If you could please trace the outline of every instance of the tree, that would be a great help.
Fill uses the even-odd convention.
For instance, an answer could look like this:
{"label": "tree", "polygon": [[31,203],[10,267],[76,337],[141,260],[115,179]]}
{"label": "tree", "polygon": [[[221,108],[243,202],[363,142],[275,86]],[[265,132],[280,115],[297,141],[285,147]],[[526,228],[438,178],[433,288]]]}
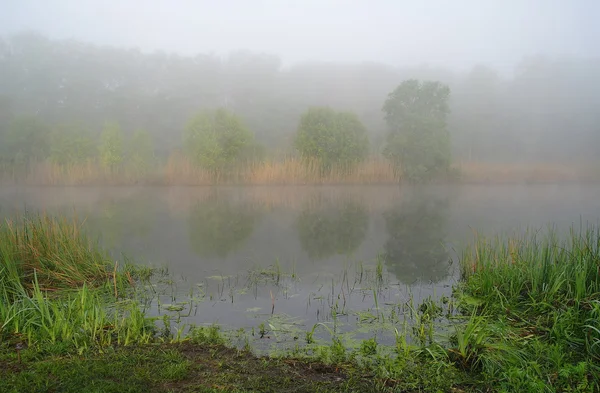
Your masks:
{"label": "tree", "polygon": [[136,130],[132,136],[129,142],[127,158],[132,170],[137,174],[142,175],[147,173],[150,169],[154,160],[154,143],[151,135],[146,130]]}
{"label": "tree", "polygon": [[60,165],[76,165],[83,164],[88,160],[94,157],[95,153],[95,148],[94,141],[89,130],[84,127],[74,123],[56,125],[51,133],[50,138],[50,157],[52,161]]}
{"label": "tree", "polygon": [[120,126],[116,123],[106,123],[101,135],[101,142],[99,148],[100,158],[103,165],[112,172],[117,171],[123,160],[123,138]]}
{"label": "tree", "polygon": [[393,91],[389,95],[384,104],[385,119],[389,129],[384,150],[384,154],[392,163],[396,170],[401,170],[404,177],[411,181],[427,180],[439,173],[447,170],[450,164],[451,152],[450,136],[446,128],[446,118],[449,112],[448,100],[450,93],[449,87],[439,82],[429,81],[422,82],[412,79],[403,82]]}
{"label": "tree", "polygon": [[328,170],[336,165],[346,170],[350,169],[356,164],[365,159],[369,150],[369,143],[366,129],[356,115],[350,112],[337,112],[329,107],[311,107],[301,116],[294,144],[303,158],[316,159],[321,163],[323,170]]}
{"label": "tree", "polygon": [[7,128],[0,147],[2,150],[2,155],[15,164],[26,164],[31,161],[37,161],[45,159],[48,155],[48,137],[49,132],[48,127],[35,116],[24,115],[15,117],[10,123]]}
{"label": "tree", "polygon": [[185,130],[183,137],[184,148],[191,159],[198,165],[216,173],[221,170],[228,169],[239,160],[248,145],[253,142],[253,136],[238,117],[225,109],[221,108],[214,111],[202,111],[190,120]]}

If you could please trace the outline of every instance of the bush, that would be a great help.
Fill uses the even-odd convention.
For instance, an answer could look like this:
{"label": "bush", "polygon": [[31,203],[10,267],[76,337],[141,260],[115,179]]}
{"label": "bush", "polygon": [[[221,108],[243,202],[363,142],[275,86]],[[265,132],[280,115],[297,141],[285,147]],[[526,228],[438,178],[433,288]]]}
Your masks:
{"label": "bush", "polygon": [[94,141],[90,132],[82,126],[75,124],[63,124],[55,127],[51,134],[50,143],[50,157],[52,161],[60,165],[75,165],[82,164],[95,156],[95,148]]}
{"label": "bush", "polygon": [[16,164],[25,164],[32,160],[37,161],[46,159],[48,155],[48,150],[49,128],[35,116],[19,116],[12,120],[0,141],[0,154],[4,156],[7,160]]}
{"label": "bush", "polygon": [[116,123],[107,123],[101,135],[101,143],[99,147],[100,158],[104,166],[112,172],[117,171],[123,160],[124,151],[123,146],[123,138],[120,126]]}
{"label": "bush", "polygon": [[224,109],[219,109],[215,111],[202,111],[190,120],[186,127],[183,137],[184,147],[188,155],[197,165],[214,172],[230,168],[239,161],[249,145],[253,143],[254,137],[242,122],[237,115]]}
{"label": "bush", "polygon": [[129,141],[128,148],[127,161],[132,171],[137,175],[143,175],[148,173],[152,167],[155,159],[154,146],[154,142],[151,135],[146,130],[136,130]]}
{"label": "bush", "polygon": [[357,116],[350,112],[337,112],[328,107],[312,107],[301,116],[294,145],[304,159],[317,159],[321,164],[323,170],[329,170],[335,165],[345,170],[349,170],[355,165],[365,159],[369,150],[369,143],[366,130]]}

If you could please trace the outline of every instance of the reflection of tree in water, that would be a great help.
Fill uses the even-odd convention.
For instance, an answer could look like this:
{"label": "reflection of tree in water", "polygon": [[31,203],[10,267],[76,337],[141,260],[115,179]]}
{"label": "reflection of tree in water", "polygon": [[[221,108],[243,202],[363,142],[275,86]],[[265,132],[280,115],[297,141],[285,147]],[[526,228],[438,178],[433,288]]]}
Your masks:
{"label": "reflection of tree in water", "polygon": [[209,199],[200,201],[191,209],[188,219],[189,235],[192,248],[199,257],[226,257],[229,252],[239,249],[250,236],[259,217],[259,212],[247,203],[235,204],[224,198],[213,195]]}
{"label": "reflection of tree in water", "polygon": [[337,254],[350,254],[358,248],[365,238],[368,229],[369,221],[367,212],[364,206],[356,201],[348,200],[340,201],[319,199],[316,206],[307,206],[300,214],[297,219],[296,224],[302,247],[312,259],[324,259]]}
{"label": "reflection of tree in water", "polygon": [[85,217],[81,217],[81,212],[76,212],[80,219],[85,219],[85,226],[89,233],[94,235],[98,235],[104,245],[110,248],[117,248],[122,249],[126,243],[134,238],[142,238],[150,234],[153,228],[156,224],[156,216],[157,208],[155,199],[139,195],[128,198],[110,198],[93,207],[93,210],[87,213]]}
{"label": "reflection of tree in water", "polygon": [[404,200],[384,213],[389,238],[385,244],[386,265],[389,271],[394,273],[400,281],[408,284],[416,281],[427,282],[439,282],[447,276],[449,267],[447,251],[444,246],[446,224],[449,204],[447,198],[438,196],[419,193],[414,195],[407,195]]}

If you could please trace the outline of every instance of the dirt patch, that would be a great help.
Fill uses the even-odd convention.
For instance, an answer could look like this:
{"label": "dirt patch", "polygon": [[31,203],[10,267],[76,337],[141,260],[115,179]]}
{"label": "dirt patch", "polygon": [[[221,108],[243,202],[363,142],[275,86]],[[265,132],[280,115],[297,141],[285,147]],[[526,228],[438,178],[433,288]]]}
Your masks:
{"label": "dirt patch", "polygon": [[274,391],[311,392],[318,388],[336,392],[349,378],[345,369],[324,364],[293,359],[261,357],[245,351],[241,351],[223,346],[199,346],[187,342],[164,347],[178,351],[193,364],[188,374],[184,379],[163,385],[163,389],[178,391],[188,391],[192,388],[201,385],[206,388],[228,391],[242,388],[249,391],[256,389],[267,392]]}

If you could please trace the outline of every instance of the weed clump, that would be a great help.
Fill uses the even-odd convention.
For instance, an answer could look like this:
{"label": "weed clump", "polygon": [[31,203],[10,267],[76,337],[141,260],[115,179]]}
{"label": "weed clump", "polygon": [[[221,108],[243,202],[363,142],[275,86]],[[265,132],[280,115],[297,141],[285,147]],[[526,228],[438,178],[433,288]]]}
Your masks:
{"label": "weed clump", "polygon": [[488,378],[488,383],[514,391],[599,391],[600,381],[600,227],[589,227],[579,231],[572,229],[568,240],[561,240],[553,230],[543,237],[535,232],[506,240],[499,238],[493,240],[479,239],[462,260],[463,283],[459,291],[465,309],[470,310],[471,316],[465,325],[459,327],[454,338],[456,347],[451,350],[451,357],[465,369],[479,372]]}

